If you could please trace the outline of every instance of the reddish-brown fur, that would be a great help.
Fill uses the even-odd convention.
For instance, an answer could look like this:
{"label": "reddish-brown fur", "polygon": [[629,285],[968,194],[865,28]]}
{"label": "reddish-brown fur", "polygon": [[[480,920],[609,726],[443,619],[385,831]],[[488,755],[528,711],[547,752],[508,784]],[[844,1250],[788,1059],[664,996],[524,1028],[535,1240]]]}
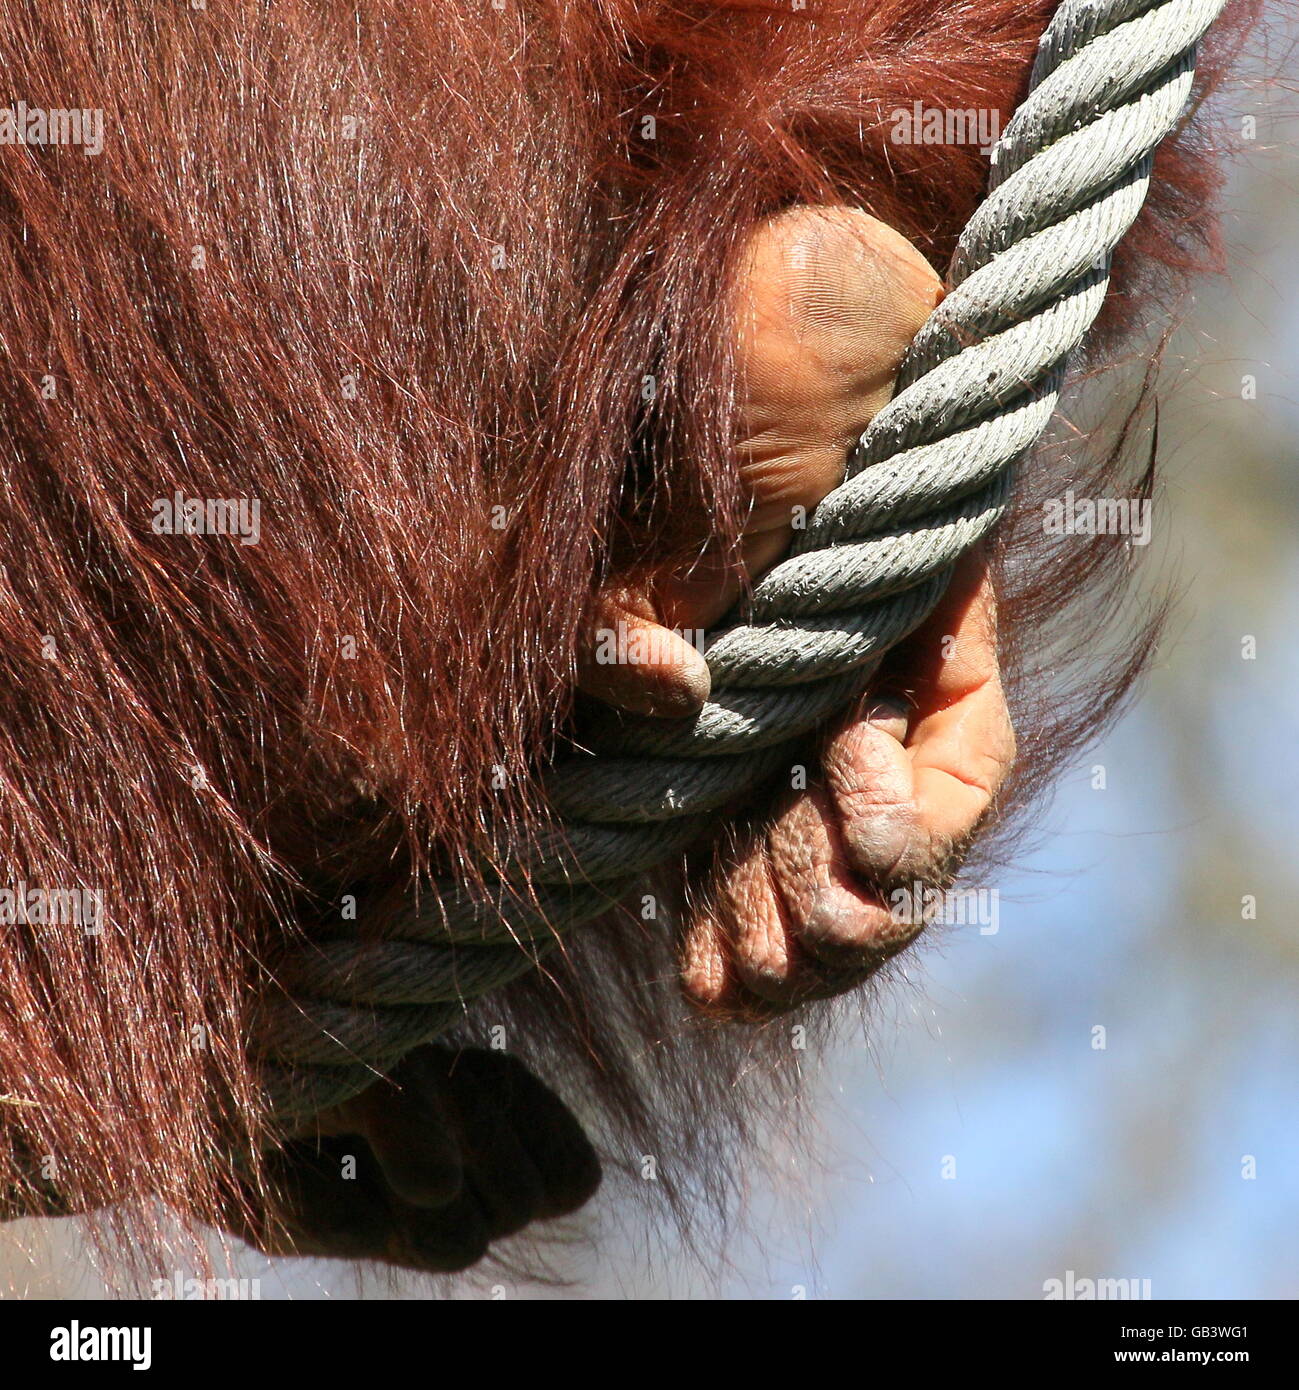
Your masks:
{"label": "reddish-brown fur", "polygon": [[[11,101],[106,110],[106,149],[0,149],[0,677],[3,881],[100,890],[104,929],[7,927],[0,959],[0,1180],[11,1210],[49,1202],[19,1175],[52,1154],[51,1184],[71,1210],[153,1195],[198,1219],[214,1219],[227,1200],[222,1154],[256,1134],[259,1108],[242,1035],[251,989],[279,942],[355,883],[398,894],[429,856],[465,864],[491,820],[529,804],[529,774],[567,712],[579,617],[615,541],[623,558],[669,549],[674,515],[705,505],[725,538],[736,532],[727,279],[755,219],[798,200],[853,202],[896,225],[940,268],[981,192],[987,163],[972,146],[891,144],[888,113],[907,104],[1014,109],[1052,0],[885,0],[789,7],[630,0],[505,0],[503,8],[404,0],[285,0],[194,9],[135,0],[109,7],[34,0],[8,7],[0,46]],[[676,1195],[726,1188],[726,1144],[743,1132],[750,1096],[732,1085],[748,1049],[781,1042],[688,1022],[676,1000],[667,928],[614,920],[584,932],[556,969],[472,1010],[464,1037],[502,1022],[518,1051],[603,1126],[614,1158],[669,1151]],[[998,556],[1025,795],[1117,706],[1143,656],[1088,675],[1081,705],[1035,703],[1038,626],[1125,584],[1118,548],[1052,553],[1023,503]],[[1117,346],[1134,311],[1215,261],[1212,162],[1195,127],[1161,152],[1152,204],[1119,256],[1103,349]],[[151,532],[152,502],[174,494],[261,499],[261,543]],[[1024,486],[1052,492],[1082,464],[1046,452]],[[1201,73],[1220,71],[1234,27],[1224,27]],[[659,380],[652,411],[640,401],[643,375]]]}

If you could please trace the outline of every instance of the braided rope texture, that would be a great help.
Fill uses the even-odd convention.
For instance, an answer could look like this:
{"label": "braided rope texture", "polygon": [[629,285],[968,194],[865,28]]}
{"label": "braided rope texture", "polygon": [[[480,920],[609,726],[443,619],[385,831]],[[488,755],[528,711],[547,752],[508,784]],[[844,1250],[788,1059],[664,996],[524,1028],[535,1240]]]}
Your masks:
{"label": "braided rope texture", "polygon": [[792,742],[842,711],[863,691],[882,654],[913,631],[941,600],[956,561],[995,525],[1007,506],[1015,464],[1034,445],[1053,413],[1068,362],[1098,314],[1109,283],[1110,255],[1144,205],[1154,150],[1179,122],[1192,89],[1197,42],[1224,8],[1225,0],[1062,0],[1040,43],[1028,92],[991,153],[989,191],[961,236],[947,275],[948,290],[904,358],[894,398],[874,418],[850,456],[846,480],[819,505],[787,558],[761,578],[740,621],[710,635],[704,651],[712,676],[712,698],[692,720],[617,720],[583,732],[591,753],[568,758],[547,777],[546,792],[559,823],[542,838],[501,842],[510,873],[484,893],[445,883],[382,927],[379,941],[340,934],[297,948],[277,976],[286,993],[266,1000],[255,1029],[272,1111],[286,1122],[346,1099],[463,1014],[464,1005],[532,969],[562,931],[597,915],[624,896],[638,874],[679,852],[699,835],[710,813],[788,768]]}

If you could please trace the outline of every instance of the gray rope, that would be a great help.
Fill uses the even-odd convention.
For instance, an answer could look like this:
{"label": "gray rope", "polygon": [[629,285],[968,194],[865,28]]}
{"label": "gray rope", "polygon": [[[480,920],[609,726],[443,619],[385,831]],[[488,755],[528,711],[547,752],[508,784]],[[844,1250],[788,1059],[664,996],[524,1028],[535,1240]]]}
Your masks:
{"label": "gray rope", "polygon": [[895,396],[864,431],[850,458],[846,481],[821,502],[787,558],[761,578],[740,621],[710,636],[705,648],[713,694],[699,715],[685,721],[598,719],[584,737],[592,751],[563,762],[546,779],[547,796],[561,823],[555,830],[514,843],[502,832],[508,878],[481,895],[449,883],[381,929],[381,940],[332,939],[300,947],[279,976],[288,995],[266,1001],[257,1030],[271,1106],[285,1120],[337,1103],[462,1016],[465,1003],[533,969],[562,930],[597,915],[625,895],[638,874],[678,853],[696,837],[717,808],[760,787],[789,762],[793,741],[842,711],[864,690],[882,655],[919,626],[944,593],[955,562],[994,527],[1006,508],[1015,463],[1033,446],[1052,414],[1070,357],[1096,318],[1108,286],[1110,255],[1144,205],[1154,150],[1181,118],[1191,91],[1197,43],[1226,0],[1063,0],[1041,40],[1028,94],[993,149],[988,194],[965,228],[949,268],[947,295],[920,331],[902,365]]}

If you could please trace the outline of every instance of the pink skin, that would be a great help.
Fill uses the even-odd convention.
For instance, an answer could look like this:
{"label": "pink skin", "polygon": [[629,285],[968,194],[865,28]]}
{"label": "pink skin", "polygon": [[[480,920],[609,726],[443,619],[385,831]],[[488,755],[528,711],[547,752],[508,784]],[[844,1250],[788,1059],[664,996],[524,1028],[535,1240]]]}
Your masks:
{"label": "pink skin", "polygon": [[[732,833],[716,855],[711,885],[686,933],[681,964],[686,996],[707,1012],[758,1017],[849,988],[912,939],[919,925],[887,910],[880,885],[941,882],[992,803],[1014,757],[1015,741],[999,677],[995,598],[981,554],[964,559],[948,594],[921,631],[891,656],[872,696],[829,737],[819,773],[806,791],[789,794],[765,830]],[[866,214],[846,208],[797,208],[760,226],[750,246],[737,329],[745,394],[737,454],[752,506],[741,555],[750,580],[781,558],[790,543],[795,508],[810,509],[840,481],[846,450],[888,398],[904,350],[942,293],[937,274],[899,234]],[[652,659],[628,665],[582,665],[582,686],[588,693],[632,711],[687,715],[708,697],[708,671],[697,651],[667,630],[707,626],[728,610],[742,584],[717,558],[683,576],[667,571],[636,587],[616,580],[596,599],[591,624],[646,629],[640,650]],[[883,693],[899,688],[912,698],[889,702]]]}

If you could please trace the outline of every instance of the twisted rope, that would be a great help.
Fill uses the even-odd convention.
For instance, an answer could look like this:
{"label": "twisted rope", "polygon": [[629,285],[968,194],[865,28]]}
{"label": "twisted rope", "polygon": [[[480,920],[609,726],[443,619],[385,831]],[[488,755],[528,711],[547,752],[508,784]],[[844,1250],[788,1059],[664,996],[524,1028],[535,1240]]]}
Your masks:
{"label": "twisted rope", "polygon": [[551,833],[505,845],[508,875],[481,894],[450,883],[384,926],[380,942],[339,935],[297,950],[279,976],[288,995],[267,1000],[257,1027],[272,1107],[286,1121],[346,1099],[463,1014],[464,1004],[531,970],[561,932],[598,914],[622,898],[639,874],[684,849],[720,806],[759,787],[788,762],[793,741],[842,711],[864,689],[881,656],[920,624],[943,596],[955,562],[996,524],[1008,504],[1014,465],[1035,443],[1053,412],[1068,361],[1097,316],[1108,286],[1110,255],[1143,206],[1155,148],[1177,125],[1191,92],[1197,43],[1226,0],[1063,0],[1041,40],[1027,95],[993,149],[988,194],[963,231],[947,274],[948,293],[921,330],[903,361],[894,399],[877,414],[851,454],[845,482],[823,500],[785,559],[759,581],[741,621],[710,635],[705,647],[713,696],[693,720],[597,723],[586,740],[596,751],[564,761],[546,778],[547,799],[560,821]]}

